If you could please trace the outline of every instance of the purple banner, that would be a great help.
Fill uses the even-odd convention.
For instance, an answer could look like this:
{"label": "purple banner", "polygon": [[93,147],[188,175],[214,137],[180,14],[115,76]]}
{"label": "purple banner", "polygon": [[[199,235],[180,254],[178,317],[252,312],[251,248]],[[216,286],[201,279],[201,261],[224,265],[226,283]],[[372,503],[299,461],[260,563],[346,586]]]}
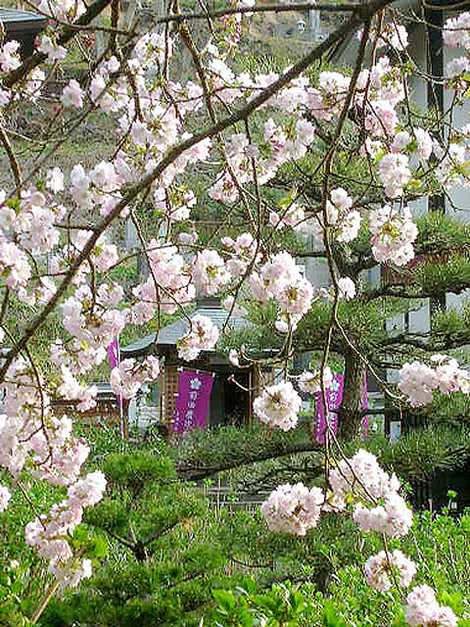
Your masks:
{"label": "purple banner", "polygon": [[[334,372],[333,381],[330,387],[325,390],[326,401],[329,408],[328,416],[329,426],[332,432],[336,435],[338,427],[338,415],[337,411],[341,404],[343,396],[344,382],[344,375]],[[322,398],[321,391],[316,396],[316,408],[317,412],[316,417],[315,438],[318,443],[325,444],[325,437],[328,427],[326,414]],[[362,407],[364,410],[368,409],[368,398],[367,379],[365,376],[362,393]],[[368,418],[366,415],[363,420],[363,435],[367,437],[368,431]]]}
{"label": "purple banner", "polygon": [[119,341],[116,337],[109,346],[107,350],[109,363],[112,370],[119,365]]}
{"label": "purple banner", "polygon": [[197,428],[205,428],[207,424],[207,419],[210,399],[214,376],[212,373],[201,372],[189,370],[182,370],[179,374],[178,389],[173,426],[173,431],[179,434],[183,434],[192,429]]}

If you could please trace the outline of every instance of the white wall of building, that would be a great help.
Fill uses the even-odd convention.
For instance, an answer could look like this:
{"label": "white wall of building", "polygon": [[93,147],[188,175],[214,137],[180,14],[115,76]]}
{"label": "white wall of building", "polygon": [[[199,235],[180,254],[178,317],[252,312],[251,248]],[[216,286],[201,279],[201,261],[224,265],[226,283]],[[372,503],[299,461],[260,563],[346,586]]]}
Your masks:
{"label": "white wall of building", "polygon": [[[425,299],[422,306],[416,306],[406,314],[400,314],[387,321],[386,328],[391,333],[400,333],[406,330],[412,333],[425,334],[430,331],[431,321],[429,299]],[[426,72],[427,68],[427,34],[424,24],[407,24],[409,39],[408,53],[420,69]],[[470,187],[456,187],[449,192],[450,199],[445,206],[446,214],[464,222],[470,222]],[[412,101],[418,105],[423,111],[427,111],[427,102],[428,98],[426,77],[418,71],[412,74],[409,80],[409,88]],[[315,286],[329,286],[330,280],[327,265],[314,259],[302,261],[306,266],[306,275]],[[335,60],[338,67],[353,64],[356,57],[358,46],[358,39],[355,37],[344,43]],[[458,128],[470,123],[470,104],[455,110],[453,117],[453,126]],[[469,289],[463,295],[447,294],[446,299],[446,307],[460,310],[465,302],[469,302],[470,296]],[[412,203],[411,207],[414,215],[419,216],[428,212],[428,199],[424,197],[417,201]],[[365,274],[364,279],[375,285],[380,284],[380,270],[378,266]],[[444,67],[453,57],[462,55],[460,51],[444,47]],[[449,107],[452,96],[452,92],[445,90],[445,96],[444,107]],[[397,372],[391,370],[388,374],[389,382],[396,382]]]}

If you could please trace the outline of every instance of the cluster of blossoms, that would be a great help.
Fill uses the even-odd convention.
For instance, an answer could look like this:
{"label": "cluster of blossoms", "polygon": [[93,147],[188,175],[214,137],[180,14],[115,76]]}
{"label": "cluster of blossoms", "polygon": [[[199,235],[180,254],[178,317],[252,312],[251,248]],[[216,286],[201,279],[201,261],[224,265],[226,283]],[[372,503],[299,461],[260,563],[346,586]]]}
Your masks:
{"label": "cluster of blossoms", "polygon": [[61,21],[68,21],[72,22],[83,14],[86,10],[86,4],[81,0],[62,0],[58,1],[42,0],[35,0],[38,10],[43,14]]}
{"label": "cluster of blossoms", "polygon": [[[126,171],[122,172],[121,161],[117,158],[114,163],[102,161],[89,171],[87,172],[85,168],[80,164],[75,165],[70,172],[69,181],[69,192],[71,197],[78,208],[85,211],[97,207],[101,215],[106,215],[111,212],[121,199],[120,188],[127,180],[126,175]],[[124,217],[127,211],[120,214]]]}
{"label": "cluster of blossoms", "polygon": [[456,360],[447,356],[437,354],[430,358],[431,366],[418,361],[404,363],[399,373],[400,380],[398,386],[401,392],[406,395],[411,405],[417,407],[431,403],[433,399],[433,391],[437,390],[445,395],[457,392],[470,395],[470,371],[460,368]]}
{"label": "cluster of blossoms", "polygon": [[160,188],[156,188],[153,195],[154,199],[154,204],[157,209],[161,209],[171,222],[179,222],[189,220],[191,209],[196,203],[196,198],[193,191],[174,185],[168,189]]}
{"label": "cluster of blossoms", "polygon": [[338,117],[342,110],[350,85],[350,77],[344,75],[338,72],[325,71],[320,73],[318,81],[318,87],[307,87],[306,92],[303,96],[306,101],[308,109],[314,114],[317,119],[329,122]]}
{"label": "cluster of blossoms", "polygon": [[363,531],[374,531],[385,534],[393,538],[401,537],[406,535],[412,526],[412,512],[403,498],[397,492],[391,492],[384,495],[382,500],[383,504],[371,508],[365,507],[360,504],[356,505],[353,515],[353,519]]}
{"label": "cluster of blossoms", "polygon": [[408,45],[408,34],[405,27],[395,22],[387,22],[381,30],[379,35],[378,46],[389,46],[398,51],[405,51]]}
{"label": "cluster of blossoms", "polygon": [[340,242],[352,242],[358,235],[361,223],[361,214],[356,210],[352,210],[353,203],[352,199],[343,188],[336,188],[330,192],[330,199],[326,205],[326,209],[328,225],[334,227],[335,239]]}
{"label": "cluster of blossoms", "polygon": [[350,242],[357,238],[360,228],[362,219],[359,211],[352,209],[353,201],[347,192],[342,188],[336,188],[330,191],[329,198],[326,203],[326,219],[319,213],[314,214],[313,218],[305,222],[303,227],[307,232],[311,231],[314,236],[317,240],[322,241],[324,230],[327,228],[332,231],[336,240],[340,242]]}
{"label": "cluster of blossoms", "polygon": [[0,416],[0,465],[7,469],[16,478],[26,465],[34,475],[56,485],[67,485],[77,480],[82,465],[88,455],[89,450],[86,444],[72,435],[72,422],[66,415],[59,418],[52,414],[49,397],[43,388],[45,382],[37,377],[32,368],[23,358],[19,357],[9,367],[3,387],[5,393],[4,408],[5,414]]}
{"label": "cluster of blossoms", "polygon": [[214,324],[210,318],[202,315],[196,315],[191,318],[189,331],[178,341],[178,356],[186,361],[191,361],[197,359],[201,351],[206,351],[213,350],[219,338],[219,332],[218,327]]}
{"label": "cluster of blossoms", "polygon": [[426,585],[418,585],[408,594],[406,603],[405,614],[408,625],[418,627],[457,627],[458,621],[457,617],[451,608],[447,606],[442,606],[437,602],[436,595],[433,589]]}
{"label": "cluster of blossoms", "polygon": [[364,116],[364,124],[370,138],[376,138],[388,140],[392,138],[396,130],[399,120],[395,107],[405,99],[405,82],[398,66],[393,66],[388,55],[383,55],[377,59],[376,63],[369,69],[362,69],[359,75],[357,85],[358,90],[355,99],[355,103]]}
{"label": "cluster of blossoms", "polygon": [[11,496],[11,494],[7,487],[0,484],[0,512],[3,512],[8,506]]}
{"label": "cluster of blossoms", "polygon": [[193,281],[197,290],[206,295],[213,295],[218,293],[231,281],[231,276],[227,269],[224,261],[220,255],[214,250],[207,249],[197,254],[193,268]]}
{"label": "cluster of blossoms", "polygon": [[[76,360],[84,370],[90,369],[93,365],[101,363],[106,357],[106,349],[123,330],[127,320],[127,310],[120,310],[108,304],[110,295],[109,290],[103,290],[95,296],[87,285],[81,285],[61,306],[63,318],[62,322],[65,329],[72,336],[73,341],[69,351],[76,350]],[[111,292],[111,302],[113,303],[120,292]],[[58,359],[63,358],[60,353]]]}
{"label": "cluster of blossoms", "polygon": [[[53,507],[48,516],[42,515],[25,527],[26,541],[38,550],[39,555],[49,561],[49,571],[56,576],[62,586],[77,585],[80,579],[91,576],[91,564],[89,560],[75,559],[68,540],[81,520],[84,508],[94,505],[101,499],[106,483],[103,473],[96,472],[80,478],[81,468],[89,453],[88,445],[72,435],[72,421],[66,416],[58,417],[52,413],[50,401],[44,387],[44,382],[33,368],[19,356],[8,369],[3,387],[5,393],[4,406],[5,414],[0,416],[0,464],[16,478],[26,467],[33,477],[45,480],[55,485],[68,487],[68,495],[66,499]],[[88,405],[90,397],[62,363],[62,382],[58,389],[59,394],[80,399]],[[2,486],[0,490],[0,509],[6,509],[10,496],[8,490]]]}
{"label": "cluster of blossoms", "polygon": [[14,40],[5,43],[0,50],[0,69],[4,72],[9,72],[16,69],[21,65],[20,50],[20,43]]}
{"label": "cluster of blossoms", "polygon": [[403,498],[398,492],[400,484],[395,475],[390,476],[381,468],[373,454],[361,449],[350,459],[340,461],[336,467],[331,470],[329,480],[333,494],[330,502],[333,509],[343,510],[351,496],[354,500],[353,519],[363,531],[376,531],[392,537],[400,537],[407,534],[412,524],[412,512]]}
{"label": "cluster of blossoms", "polygon": [[57,389],[57,393],[66,400],[78,401],[77,409],[81,411],[86,411],[96,406],[96,401],[95,399],[98,392],[98,389],[96,385],[87,386],[80,383],[71,371],[62,363],[61,368],[62,381]]}
{"label": "cluster of blossoms", "polygon": [[[8,106],[13,100],[29,100],[33,103],[37,101],[46,78],[45,72],[39,67],[35,67],[28,75],[20,92],[11,90],[0,86],[0,107]],[[16,71],[21,65],[22,61],[20,55],[21,45],[19,41],[13,40],[0,45],[0,71],[5,74]]]}
{"label": "cluster of blossoms", "polygon": [[151,239],[148,245],[147,255],[150,273],[146,281],[133,288],[133,295],[137,299],[131,310],[131,318],[134,324],[142,324],[152,319],[157,310],[170,314],[175,312],[180,307],[188,305],[194,300],[196,293],[195,287],[191,280],[191,268],[175,246],[159,246],[155,239]]}
{"label": "cluster of blossoms", "polygon": [[[298,117],[293,117],[289,124],[285,126],[278,124],[271,118],[264,123],[264,143],[259,147],[250,143],[248,137],[242,133],[233,134],[227,141],[225,150],[229,167],[216,181],[208,193],[216,201],[233,203],[239,198],[240,186],[250,181],[253,174],[253,162],[255,165],[259,184],[264,184],[274,177],[278,169],[285,163],[291,160],[297,160],[303,157],[314,140],[315,136],[315,127],[302,117],[299,109]],[[278,226],[294,226],[296,215],[294,211],[288,222]],[[277,98],[270,101],[270,105],[281,108],[283,102]],[[301,89],[296,102],[292,107],[293,111],[301,106]],[[273,225],[277,226],[281,219],[273,215]],[[279,76],[271,75],[268,82],[274,82]],[[265,77],[258,77],[262,84]],[[260,153],[268,156],[261,159]],[[252,84],[255,89],[258,85]]]}
{"label": "cluster of blossoms", "polygon": [[300,397],[291,383],[285,381],[265,388],[260,396],[255,399],[253,405],[253,409],[256,416],[264,423],[272,427],[277,427],[285,431],[287,431],[295,427],[298,421],[298,414],[301,408],[302,402]]}
{"label": "cluster of blossoms", "polygon": [[69,486],[66,499],[52,507],[48,515],[42,515],[26,525],[25,533],[26,541],[29,545],[35,547],[41,557],[49,561],[49,571],[56,576],[62,587],[75,587],[81,579],[90,577],[92,572],[90,560],[86,559],[80,561],[76,560],[68,540],[72,537],[73,532],[82,519],[84,508],[93,506],[102,499],[106,486],[106,480],[102,472],[96,471],[87,475]]}
{"label": "cluster of blossoms", "polygon": [[37,47],[38,51],[46,55],[49,62],[52,63],[63,60],[67,55],[67,49],[62,46],[58,45],[52,38],[47,35],[43,35],[40,39],[40,43]]}
{"label": "cluster of blossoms", "polygon": [[110,379],[111,386],[116,396],[129,399],[134,397],[145,382],[153,381],[158,378],[160,371],[159,360],[153,356],[149,356],[141,362],[137,362],[133,359],[124,359],[117,366],[112,369]]}
{"label": "cluster of blossoms", "polygon": [[[36,303],[36,297],[27,289],[32,273],[31,264],[28,255],[42,255],[52,250],[59,240],[59,231],[54,224],[61,220],[65,213],[65,209],[62,205],[55,203],[51,197],[32,186],[21,192],[19,206],[16,210],[5,201],[6,193],[0,189],[0,272],[6,286],[15,291],[19,299],[28,304]],[[53,283],[43,276],[42,286],[37,298],[40,302],[45,300],[54,292]]]}
{"label": "cluster of blossoms", "polygon": [[409,165],[409,160],[408,156],[401,153],[391,153],[386,155],[379,161],[379,175],[387,196],[392,199],[403,195],[404,188],[410,180],[412,175]]}
{"label": "cluster of blossoms", "polygon": [[291,329],[295,329],[299,321],[310,309],[314,296],[314,290],[312,285],[302,274],[293,257],[288,252],[282,252],[271,257],[258,271],[250,273],[249,284],[254,298],[264,304],[272,299],[278,306],[278,319],[276,323],[277,331],[286,332]]}
{"label": "cluster of blossoms", "polygon": [[462,12],[457,17],[446,20],[443,31],[443,40],[446,45],[452,48],[464,48],[466,55],[452,59],[446,66],[446,75],[453,79],[453,84],[459,87],[459,81],[462,88],[465,88],[466,80],[456,81],[455,79],[464,79],[464,75],[470,70],[470,60],[469,56],[470,50],[470,12]]}
{"label": "cluster of blossoms", "polygon": [[[73,281],[76,286],[86,282],[87,277],[95,268],[99,273],[104,273],[118,263],[118,251],[115,244],[109,243],[106,235],[102,234],[99,238],[90,254],[88,263],[82,264]],[[61,248],[56,250],[54,255],[50,257],[50,271],[54,274],[59,274],[64,272],[80,255],[92,234],[90,231],[82,230],[76,230],[70,235],[69,242]]]}
{"label": "cluster of blossoms", "polygon": [[399,583],[403,587],[408,587],[416,573],[416,565],[398,549],[387,554],[385,551],[381,551],[377,554],[370,557],[365,564],[364,569],[366,578],[370,586],[384,593],[392,587],[392,582],[391,577],[396,573]]}
{"label": "cluster of blossoms", "polygon": [[228,272],[234,277],[241,277],[246,273],[250,265],[260,261],[260,256],[257,252],[257,244],[254,237],[251,233],[246,232],[241,234],[234,240],[230,237],[226,236],[221,239],[222,245],[231,253],[231,257],[227,260],[226,265]]}
{"label": "cluster of blossoms", "polygon": [[435,154],[439,159],[439,163],[436,169],[436,177],[441,184],[446,187],[453,185],[460,185],[464,187],[468,187],[470,183],[470,179],[468,169],[468,162],[470,155],[470,124],[460,128],[454,139],[445,149],[436,143],[434,149]]}
{"label": "cluster of blossoms", "polygon": [[[369,36],[374,40],[377,39],[376,49],[379,49],[383,47],[390,47],[398,51],[405,51],[408,45],[408,34],[405,27],[393,21],[382,24],[380,31],[373,27],[370,30]],[[362,29],[357,32],[357,38],[361,40],[363,33]]]}
{"label": "cluster of blossoms", "polygon": [[372,251],[375,259],[381,263],[391,262],[398,266],[404,266],[414,258],[414,249],[413,244],[418,234],[418,230],[416,225],[412,220],[410,210],[406,207],[401,210],[396,209],[386,204],[384,207],[370,212],[369,217],[369,227],[371,234]]}
{"label": "cluster of blossoms", "polygon": [[[138,40],[124,69],[115,55],[101,62],[92,78],[88,93],[73,79],[65,88],[62,99],[67,106],[83,107],[86,96],[106,113],[120,113],[119,125],[125,140],[113,163],[102,167],[104,188],[100,190],[100,183],[92,182],[91,195],[86,174],[81,181],[83,196],[89,199],[96,192],[104,197],[101,201],[103,214],[110,210],[120,198],[118,189],[124,184],[137,181],[141,176],[149,173],[161,155],[180,138],[190,137],[184,129],[185,117],[201,108],[204,101],[202,88],[191,81],[184,85],[167,79],[165,89],[155,79],[155,66],[160,67],[172,58],[172,39],[152,30]],[[350,87],[350,78],[338,72],[320,72],[317,86],[311,86],[306,78],[300,77],[293,80],[268,101],[269,108],[292,114],[287,124],[282,124],[270,117],[265,123],[263,141],[255,146],[244,133],[233,134],[225,143],[224,154],[228,167],[219,175],[210,192],[214,199],[226,202],[236,202],[243,184],[250,181],[255,167],[258,183],[263,184],[274,176],[279,167],[288,161],[302,158],[315,138],[315,126],[304,115],[306,109],[318,119],[330,122],[339,115]],[[356,93],[350,106],[365,113],[365,126],[371,136],[382,138],[395,134],[398,120],[395,108],[404,98],[404,79],[386,56],[381,56],[371,68],[360,73]],[[188,166],[208,157],[211,143],[208,138],[181,155],[153,184],[155,207],[163,209],[170,220],[177,221],[189,218],[189,209],[196,203],[194,193],[174,182]],[[203,51],[203,61],[208,71],[208,88],[217,91],[217,99],[228,105],[239,99],[245,99],[274,83],[279,77],[277,73],[236,76],[215,46],[209,43]],[[391,197],[400,192],[408,176],[405,154],[384,156],[379,169]],[[386,24],[380,33],[379,45],[392,45],[401,50],[408,46],[406,30],[399,24]],[[349,241],[356,236],[361,216],[352,210],[337,224],[337,234],[341,241]],[[77,18],[85,10],[82,2],[53,4],[45,12],[65,20]],[[65,53],[48,34],[41,39],[40,48],[51,60],[61,60]],[[302,209],[295,204],[284,216],[272,216],[272,221],[281,226],[302,222]],[[15,50],[5,59],[14,58]],[[130,69],[133,81],[127,77]]]}
{"label": "cluster of blossoms", "polygon": [[[61,586],[76,585],[82,578],[91,576],[91,561],[75,558],[68,540],[82,517],[83,508],[93,505],[100,500],[106,483],[101,473],[93,473],[80,480],[81,469],[89,453],[88,445],[73,435],[71,418],[55,413],[51,407],[50,393],[75,402],[78,410],[87,410],[95,405],[96,387],[82,384],[77,377],[105,359],[107,345],[124,327],[127,314],[114,308],[122,298],[123,290],[119,286],[103,283],[93,291],[84,283],[92,265],[96,273],[107,271],[117,260],[117,247],[102,236],[74,279],[76,289],[62,305],[63,326],[72,337],[67,344],[55,343],[51,349],[51,364],[57,367],[59,381],[48,386],[35,366],[22,357],[17,357],[9,366],[1,389],[5,396],[0,421],[0,463],[16,480],[24,468],[34,477],[59,486],[68,486],[68,497],[53,508],[48,516],[41,516],[26,526],[26,541],[37,548],[40,556],[49,560],[49,570],[59,581]],[[53,253],[60,241],[60,231],[58,227],[68,210],[53,195],[64,191],[64,177],[59,167],[47,172],[44,186],[40,189],[32,185],[22,191],[17,199],[6,201],[6,193],[0,192],[0,270],[4,284],[19,300],[29,306],[45,303],[53,297],[56,289],[54,281],[48,275],[32,279],[32,266],[44,255],[49,255],[49,273],[65,272],[81,252],[92,232],[71,231],[68,243],[62,249]],[[3,512],[11,498],[8,488],[0,486],[0,508]],[[77,193],[72,184],[71,194]]]}
{"label": "cluster of blossoms", "polygon": [[[414,148],[418,157],[425,162],[429,159],[433,151],[433,140],[430,134],[426,130],[419,127],[413,128],[413,135],[404,130],[397,133],[391,145],[391,149],[392,153],[399,153]],[[415,141],[415,146],[413,145]]]}
{"label": "cluster of blossoms", "polygon": [[[88,371],[105,360],[107,353],[107,348],[123,327],[127,318],[125,310],[114,309],[121,301],[123,297],[123,289],[118,285],[114,284],[102,283],[94,295],[87,286],[81,286],[63,305],[62,311],[65,316],[63,323],[64,327],[71,335],[70,341],[66,342],[58,340],[52,344],[50,352],[51,362],[60,369],[62,380],[65,385],[64,391],[78,389],[68,375],[68,371],[76,377]],[[67,399],[79,398],[79,396],[68,396],[64,394]],[[62,370],[65,363],[67,370]],[[87,323],[92,326],[85,328]]]}
{"label": "cluster of blossoms", "polygon": [[81,88],[79,83],[75,79],[71,79],[65,87],[62,92],[61,101],[64,107],[68,108],[73,107],[79,109],[83,108],[85,92]]}
{"label": "cluster of blossoms", "polygon": [[[353,505],[353,518],[364,531],[373,530],[393,538],[406,535],[412,525],[412,513],[398,492],[400,485],[395,475],[390,476],[380,467],[375,456],[364,450],[359,450],[351,459],[343,459],[330,473],[329,478],[332,494],[326,496],[319,487],[309,488],[300,483],[293,485],[287,484],[278,486],[262,505],[261,510],[270,531],[303,536],[318,524],[322,511],[340,511],[346,509],[347,503]],[[382,593],[390,590],[394,582],[403,587],[409,587],[417,571],[416,564],[398,549],[391,551],[386,549],[370,557],[364,565],[365,577],[370,586]],[[407,624],[423,627],[457,627],[457,618],[450,608],[438,605],[434,591],[425,584],[414,588],[408,595],[405,611]],[[367,510],[364,504],[377,506]],[[376,505],[380,500],[384,506]]]}
{"label": "cluster of blossoms", "polygon": [[301,483],[293,485],[287,484],[278,486],[270,495],[268,499],[262,504],[261,510],[269,528],[272,532],[286,533],[299,536],[305,536],[308,530],[316,527],[320,518],[321,510],[324,500],[324,496],[320,488],[308,488]]}
{"label": "cluster of blossoms", "polygon": [[338,294],[340,299],[348,300],[352,300],[356,295],[356,286],[353,280],[349,277],[342,277],[338,279]]}

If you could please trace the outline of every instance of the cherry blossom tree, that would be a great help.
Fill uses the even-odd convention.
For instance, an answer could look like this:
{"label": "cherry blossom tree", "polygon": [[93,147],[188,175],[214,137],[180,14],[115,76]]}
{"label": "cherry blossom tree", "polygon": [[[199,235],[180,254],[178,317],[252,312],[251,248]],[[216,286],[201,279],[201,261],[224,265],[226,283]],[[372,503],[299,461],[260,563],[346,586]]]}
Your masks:
{"label": "cherry blossom tree", "polygon": [[[468,248],[468,228],[456,225],[451,239],[440,239],[446,219],[415,220],[411,205],[421,198],[448,194],[454,185],[468,185],[469,127],[455,128],[450,110],[445,119],[416,113],[409,96],[409,74],[422,71],[407,53],[408,37],[391,0],[373,0],[360,4],[231,5],[218,11],[184,12],[176,0],[143,32],[135,21],[123,20],[118,0],[35,0],[26,3],[50,20],[30,58],[22,59],[17,41],[3,42],[0,52],[0,137],[10,173],[0,196],[1,331],[6,350],[0,376],[6,399],[0,422],[0,463],[10,474],[9,486],[0,486],[0,510],[6,510],[12,489],[27,493],[22,479],[28,475],[64,487],[65,498],[46,512],[38,512],[26,528],[26,540],[47,562],[55,581],[46,597],[91,575],[90,560],[70,543],[84,510],[100,501],[107,485],[102,472],[82,473],[89,450],[85,442],[74,436],[72,419],[52,408],[51,398],[75,401],[79,412],[95,405],[97,389],[90,384],[90,372],[106,360],[108,346],[129,326],[142,327],[166,314],[185,316],[198,295],[221,296],[230,314],[242,310],[249,317],[264,314],[270,349],[269,366],[281,369],[282,381],[255,391],[254,412],[263,423],[286,430],[296,427],[301,401],[297,390],[324,395],[331,381],[330,360],[334,353],[344,358],[345,390],[339,413],[340,433],[327,433],[327,490],[285,485],[272,494],[262,509],[271,528],[301,535],[318,523],[322,510],[349,511],[362,530],[381,534],[385,548],[366,563],[366,576],[372,586],[384,590],[396,580],[408,587],[416,568],[398,549],[390,553],[386,540],[407,534],[413,519],[396,477],[387,475],[366,450],[349,459],[342,455],[340,439],[356,437],[363,414],[359,398],[365,370],[375,375],[389,399],[419,407],[431,401],[434,394],[470,393],[470,375],[454,358],[439,353],[469,342],[468,326],[452,337],[437,333],[426,338],[367,333],[355,324],[364,308],[385,308],[396,298],[427,298],[449,291],[459,293],[470,285],[463,248]],[[246,70],[237,60],[236,46],[242,46],[244,29],[258,13],[296,10],[325,10],[344,17],[324,41],[279,71]],[[429,83],[444,84],[452,95],[452,110],[466,103],[468,75],[469,13],[446,21],[444,35],[447,45],[462,49],[462,57],[451,62],[444,77],[423,76]],[[94,114],[107,121],[109,156],[87,167],[78,161],[66,168],[56,164],[60,149]],[[424,267],[413,284],[366,286],[361,273],[380,264],[402,274],[415,259],[431,254],[450,254],[449,273],[440,284],[431,287]],[[451,609],[439,605],[432,590],[422,586],[409,593],[406,609],[408,624],[457,624]],[[144,382],[156,379],[161,367],[155,357],[139,363],[126,359],[110,373],[115,393],[131,399]],[[191,319],[188,333],[179,340],[179,356],[189,362],[224,342],[210,319],[201,316]],[[46,130],[24,154],[10,121],[26,106],[44,119]],[[342,71],[324,67],[325,57],[337,44],[352,37],[360,41],[350,69]],[[325,258],[332,286],[320,289],[299,269],[298,257]],[[115,273],[139,253],[149,269],[126,294]],[[56,98],[51,90],[73,50],[86,60],[87,71],[61,85]],[[295,351],[319,350],[322,356],[314,371],[292,378],[291,361]],[[56,313],[61,323],[50,343],[47,363],[38,363],[33,346]],[[230,359],[241,366],[263,365],[255,346],[232,346]],[[141,250],[130,254],[119,246],[119,235],[128,221],[134,225]],[[402,374],[396,389],[380,371],[392,351]],[[108,43],[98,58],[91,57],[87,41],[100,32]],[[208,236],[197,216],[217,215],[217,225]],[[26,322],[18,327],[9,313],[18,305],[27,309]],[[419,350],[419,359],[400,359],[404,345]],[[202,44],[196,32],[206,22],[207,37]],[[316,243],[314,251],[305,246],[305,238]],[[45,604],[41,603],[32,623],[36,623]]]}

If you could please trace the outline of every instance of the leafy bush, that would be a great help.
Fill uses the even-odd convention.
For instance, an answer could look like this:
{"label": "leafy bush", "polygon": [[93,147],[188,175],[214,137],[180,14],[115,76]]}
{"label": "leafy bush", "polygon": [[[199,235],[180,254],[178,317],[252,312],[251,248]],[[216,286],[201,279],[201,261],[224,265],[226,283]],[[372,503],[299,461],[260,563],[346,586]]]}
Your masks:
{"label": "leafy bush", "polygon": [[167,454],[137,447],[133,452],[112,453],[104,459],[102,466],[109,483],[109,496],[87,514],[87,523],[108,542],[109,557],[98,573],[77,592],[51,604],[44,616],[43,625],[69,624],[111,626],[130,626],[138,622],[142,625],[187,625],[196,624],[204,606],[211,600],[210,588],[224,580],[225,555],[215,532],[216,520],[209,510],[207,502],[192,484],[185,484],[177,479],[174,466]]}
{"label": "leafy bush", "polygon": [[[239,586],[226,590],[214,590],[215,610],[208,615],[206,624],[215,627],[237,626],[244,627],[259,625],[300,627],[318,625],[333,627],[362,627],[368,625],[376,627],[404,627],[403,600],[395,588],[382,594],[369,587],[357,563],[362,563],[378,548],[377,539],[372,535],[363,536],[363,542],[357,542],[362,535],[352,528],[340,535],[330,535],[329,544],[324,544],[326,520],[305,539],[308,544],[313,536],[320,536],[319,548],[323,547],[326,556],[330,553],[330,561],[324,560],[330,565],[329,582],[325,590],[320,592],[313,583],[277,583],[263,590],[258,579],[248,578]],[[418,516],[411,535],[402,542],[401,546],[406,554],[421,564],[414,583],[426,583],[436,589],[439,602],[452,608],[460,618],[458,627],[468,627],[470,623],[470,582],[468,576],[470,565],[470,512],[455,520],[446,513],[433,517],[428,511]]]}

